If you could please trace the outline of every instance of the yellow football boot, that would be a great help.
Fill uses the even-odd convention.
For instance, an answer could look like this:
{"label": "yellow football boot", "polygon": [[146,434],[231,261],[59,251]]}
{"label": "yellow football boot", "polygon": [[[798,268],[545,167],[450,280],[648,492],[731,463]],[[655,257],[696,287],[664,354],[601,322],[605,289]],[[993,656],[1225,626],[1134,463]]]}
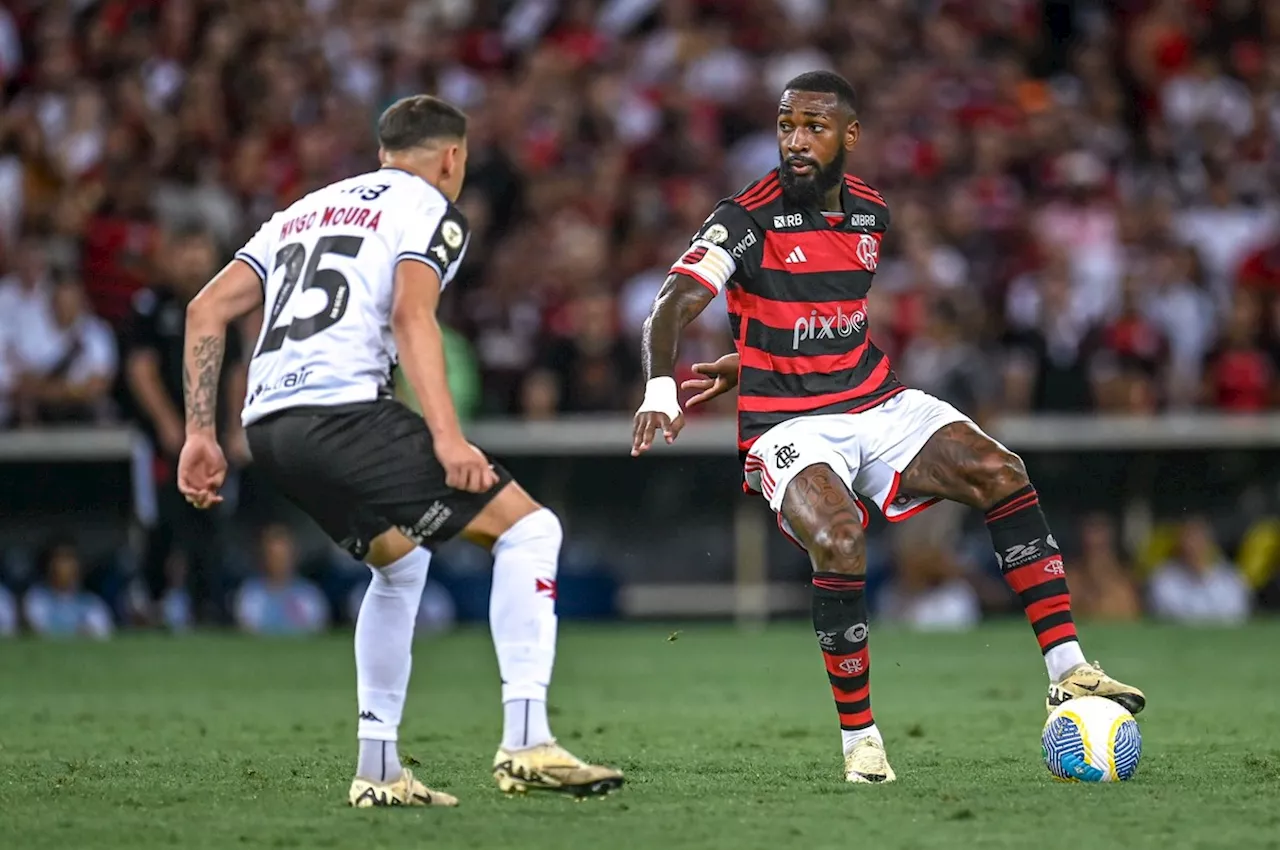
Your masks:
{"label": "yellow football boot", "polygon": [[1050,685],[1046,701],[1046,708],[1050,713],[1057,706],[1073,698],[1089,696],[1105,697],[1119,704],[1135,716],[1145,708],[1145,696],[1140,690],[1108,676],[1096,662],[1077,664],[1058,682]]}
{"label": "yellow football boot", "polygon": [[551,791],[565,793],[578,797],[605,795],[621,787],[624,782],[623,773],[612,768],[585,763],[553,741],[527,749],[515,750],[499,749],[494,759],[493,774],[500,789],[506,793],[524,793],[530,791]]}
{"label": "yellow football boot", "polygon": [[453,807],[458,805],[458,799],[450,794],[430,789],[416,779],[409,769],[405,768],[397,780],[384,783],[372,782],[358,777],[353,780],[349,792],[349,805],[353,807],[413,806],[432,806]]}
{"label": "yellow football boot", "polygon": [[877,739],[869,737],[859,740],[845,756],[845,765],[846,781],[853,783],[883,783],[896,781],[896,775],[888,762],[882,742]]}

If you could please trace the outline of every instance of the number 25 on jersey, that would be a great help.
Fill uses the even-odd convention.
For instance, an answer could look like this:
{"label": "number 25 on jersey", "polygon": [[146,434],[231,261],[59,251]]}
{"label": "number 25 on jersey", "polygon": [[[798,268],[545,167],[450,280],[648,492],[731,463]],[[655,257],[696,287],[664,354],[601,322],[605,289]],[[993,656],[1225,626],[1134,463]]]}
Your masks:
{"label": "number 25 on jersey", "polygon": [[[321,237],[308,258],[304,244],[293,242],[280,247],[275,256],[274,271],[284,268],[285,276],[280,290],[272,305],[267,321],[269,329],[254,357],[279,350],[287,340],[301,341],[323,332],[341,319],[349,304],[350,285],[346,277],[336,269],[319,269],[320,263],[327,253],[355,259],[364,241],[363,237],[347,235]],[[306,292],[312,290],[322,291],[326,299],[323,309],[310,316],[281,322],[280,318],[295,292]]]}

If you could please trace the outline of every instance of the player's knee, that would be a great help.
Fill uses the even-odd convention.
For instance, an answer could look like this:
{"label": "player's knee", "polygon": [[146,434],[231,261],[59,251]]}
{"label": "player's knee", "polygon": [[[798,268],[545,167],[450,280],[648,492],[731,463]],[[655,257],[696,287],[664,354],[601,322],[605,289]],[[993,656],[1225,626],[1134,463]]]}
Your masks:
{"label": "player's knee", "polygon": [[521,547],[541,553],[553,553],[557,556],[563,542],[564,533],[561,521],[553,511],[543,506],[516,521],[498,537],[494,547],[495,555],[499,548],[512,548]]}
{"label": "player's knee", "polygon": [[1030,483],[1024,463],[1018,455],[994,444],[989,450],[977,455],[966,467],[965,476],[974,488],[977,501],[983,505],[992,504],[1026,486]]}
{"label": "player's knee", "polygon": [[808,548],[815,567],[818,571],[863,575],[866,570],[866,542],[864,530],[858,525],[844,523],[839,525],[821,529],[814,536]]}
{"label": "player's knee", "polygon": [[549,508],[541,506],[523,518],[513,526],[512,530],[516,530],[516,526],[520,526],[520,532],[528,538],[537,540],[543,545],[558,548],[562,545],[564,536],[563,525],[557,514]]}

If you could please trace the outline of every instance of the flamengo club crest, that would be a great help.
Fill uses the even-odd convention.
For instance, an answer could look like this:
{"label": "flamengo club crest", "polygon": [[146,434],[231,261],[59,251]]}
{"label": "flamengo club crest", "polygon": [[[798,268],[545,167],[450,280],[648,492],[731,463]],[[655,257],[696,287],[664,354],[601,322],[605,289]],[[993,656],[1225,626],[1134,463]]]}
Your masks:
{"label": "flamengo club crest", "polygon": [[874,272],[877,267],[879,246],[874,236],[867,234],[862,234],[856,248],[856,257],[868,271]]}

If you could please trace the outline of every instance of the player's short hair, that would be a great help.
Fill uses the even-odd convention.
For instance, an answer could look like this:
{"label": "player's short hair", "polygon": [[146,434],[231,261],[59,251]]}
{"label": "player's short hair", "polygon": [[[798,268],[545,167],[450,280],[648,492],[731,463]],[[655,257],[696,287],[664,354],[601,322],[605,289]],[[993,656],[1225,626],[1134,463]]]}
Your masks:
{"label": "player's short hair", "polygon": [[853,114],[857,113],[858,102],[854,87],[843,77],[835,72],[819,70],[803,73],[793,78],[785,85],[784,90],[818,93],[828,93],[836,95],[840,105],[847,109]]}
{"label": "player's short hair", "polygon": [[398,151],[420,146],[437,140],[465,138],[467,129],[467,117],[460,109],[441,99],[430,95],[415,95],[398,100],[383,112],[378,123],[378,136],[381,147],[389,151]]}

